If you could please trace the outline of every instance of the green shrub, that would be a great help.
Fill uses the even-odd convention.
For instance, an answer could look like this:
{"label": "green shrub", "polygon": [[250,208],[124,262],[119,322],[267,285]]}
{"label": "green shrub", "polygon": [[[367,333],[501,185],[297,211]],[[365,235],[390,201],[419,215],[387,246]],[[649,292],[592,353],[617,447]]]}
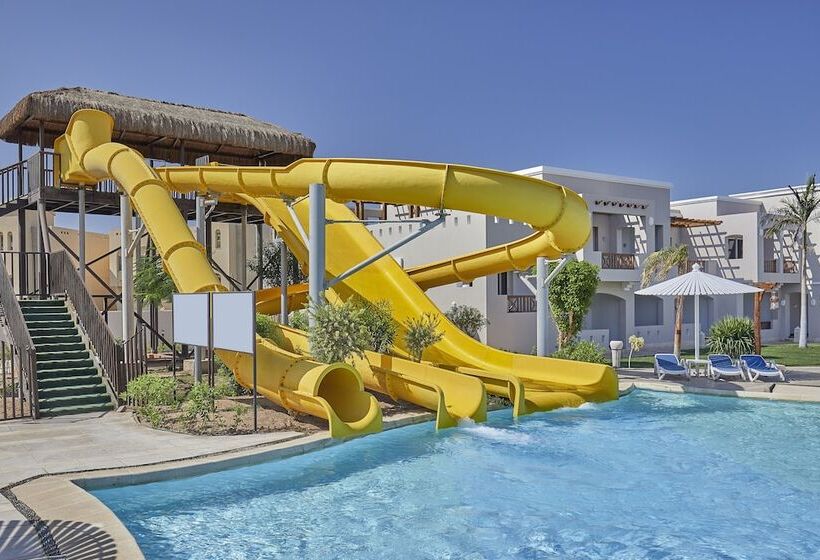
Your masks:
{"label": "green shrub", "polygon": [[298,310],[290,313],[288,319],[289,325],[293,328],[298,330],[307,331],[309,327],[308,312],[305,310]]}
{"label": "green shrub", "polygon": [[435,315],[431,313],[424,313],[421,317],[410,319],[407,326],[407,331],[405,335],[405,341],[407,348],[414,360],[420,362],[424,352],[428,347],[440,341],[443,337],[443,333],[438,330],[440,319]]}
{"label": "green shrub", "polygon": [[204,422],[209,420],[215,411],[215,402],[221,395],[218,387],[210,387],[206,382],[201,382],[193,385],[193,386],[187,395],[183,404],[183,418],[190,422],[200,421]]}
{"label": "green shrub", "polygon": [[324,302],[317,305],[311,303],[309,310],[315,321],[315,326],[309,330],[308,336],[311,354],[315,359],[327,363],[346,361],[357,355],[361,357],[371,341],[371,337],[362,319],[363,310],[355,306],[351,300],[340,305]]}
{"label": "green shrub", "polygon": [[130,400],[137,406],[142,406],[146,405],[153,406],[171,405],[175,403],[175,398],[176,380],[171,377],[166,377],[155,374],[149,373],[132,380],[127,384],[126,391],[122,393],[121,398]]}
{"label": "green shrub", "polygon": [[392,348],[397,332],[397,326],[395,322],[392,318],[392,311],[390,303],[385,300],[380,300],[373,303],[358,298],[354,300],[354,305],[361,309],[361,320],[367,330],[370,339],[367,348],[373,351],[381,353],[388,353]]}
{"label": "green shrub", "polygon": [[607,363],[605,349],[596,343],[584,340],[579,341],[575,341],[565,346],[552,354],[552,358],[594,363]]}
{"label": "green shrub", "polygon": [[751,319],[744,317],[727,316],[718,321],[711,326],[707,338],[709,352],[715,354],[727,354],[736,359],[742,354],[753,353],[755,349],[754,325]]}
{"label": "green shrub", "polygon": [[264,338],[272,338],[273,336],[276,325],[274,320],[270,316],[259,313],[256,313],[255,318],[255,330],[256,334]]}
{"label": "green shrub", "polygon": [[445,316],[460,329],[473,338],[479,340],[479,331],[485,326],[489,324],[486,318],[479,309],[468,305],[453,304],[445,313]]}

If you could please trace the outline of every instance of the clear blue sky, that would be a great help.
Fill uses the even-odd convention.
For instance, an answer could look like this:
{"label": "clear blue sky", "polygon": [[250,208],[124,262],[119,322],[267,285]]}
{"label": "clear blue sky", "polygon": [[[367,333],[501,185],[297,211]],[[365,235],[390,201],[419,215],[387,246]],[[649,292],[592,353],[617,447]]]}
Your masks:
{"label": "clear blue sky", "polygon": [[[4,112],[29,91],[76,85],[243,112],[307,134],[318,143],[317,155],[403,158],[455,162],[510,169],[543,164],[674,182],[674,198],[766,188],[801,182],[820,167],[820,85],[818,33],[820,2],[677,2],[499,2],[459,1],[368,2],[25,2],[0,0],[0,76],[0,109]],[[0,142],[0,162],[12,161],[14,147]]]}

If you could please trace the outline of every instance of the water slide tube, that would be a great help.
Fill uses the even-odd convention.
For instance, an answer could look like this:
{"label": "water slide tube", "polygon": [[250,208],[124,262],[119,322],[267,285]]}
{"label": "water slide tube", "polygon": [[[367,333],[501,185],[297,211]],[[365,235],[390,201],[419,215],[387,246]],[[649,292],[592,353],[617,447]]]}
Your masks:
{"label": "water slide tube", "polygon": [[[218,193],[233,201],[252,200],[302,263],[307,261],[307,250],[282,198],[296,199],[306,194],[309,183],[324,182],[328,196],[326,216],[335,221],[355,221],[355,215],[341,202],[356,200],[418,205],[478,212],[528,223],[542,234],[540,256],[552,257],[578,250],[585,242],[591,230],[587,205],[578,195],[559,185],[515,174],[464,166],[414,162],[342,159],[302,159],[286,167],[236,167],[228,166],[178,167],[159,169],[157,174],[174,190]],[[392,257],[386,256],[334,286],[334,291],[344,298],[357,294],[370,301],[388,299],[401,329],[411,319],[426,312],[438,314],[445,337],[424,354],[429,361],[481,378],[489,392],[511,398],[516,414],[565,406],[576,406],[585,401],[603,401],[617,398],[617,377],[609,366],[513,354],[482,345],[452,325]],[[362,224],[347,223],[328,226],[326,264],[328,276],[336,276],[382,249],[380,244]],[[299,200],[292,206],[303,228],[307,230],[307,200]]]}
{"label": "water slide tube", "polygon": [[[161,256],[166,269],[180,292],[187,293],[225,290],[214,274],[205,256],[204,248],[196,242],[166,187],[144,160],[141,154],[121,144],[111,142],[113,119],[105,112],[86,109],[78,111],[72,116],[65,134],[55,141],[55,149],[60,155],[61,176],[64,182],[90,185],[109,178],[117,182],[141,217]],[[259,392],[269,399],[285,407],[327,419],[332,437],[346,437],[379,431],[382,425],[381,411],[375,397],[365,392],[360,375],[348,364],[323,364],[277,347],[267,340],[257,337],[258,384]],[[252,385],[252,366],[250,356],[233,352],[218,351],[218,355],[232,370],[242,385],[248,387]]]}
{"label": "water slide tube", "polygon": [[[486,420],[487,399],[484,385],[474,377],[420,363],[398,356],[394,356],[368,351],[362,357],[354,356],[352,365],[361,375],[364,385],[369,389],[389,396],[395,400],[409,402],[436,412],[436,429],[454,427],[460,419],[471,419],[477,422]],[[275,325],[282,335],[277,342],[287,350],[297,354],[309,355],[308,336],[302,331],[280,325]],[[257,297],[257,311],[266,314],[276,314],[280,311],[279,287],[273,287],[262,290],[263,298]],[[297,284],[288,287],[289,309],[297,309],[306,303],[306,284]]]}

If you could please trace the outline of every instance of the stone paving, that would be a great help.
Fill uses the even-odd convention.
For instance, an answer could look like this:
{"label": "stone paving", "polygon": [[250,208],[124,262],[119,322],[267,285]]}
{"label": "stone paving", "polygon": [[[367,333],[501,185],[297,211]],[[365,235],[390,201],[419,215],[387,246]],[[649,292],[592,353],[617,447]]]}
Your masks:
{"label": "stone paving", "polygon": [[[0,488],[38,475],[141,465],[224,452],[278,442],[303,436],[300,432],[285,432],[219,436],[196,436],[150,429],[136,422],[130,413],[109,412],[101,415],[97,413],[35,420],[28,419],[0,422]],[[0,497],[0,520],[22,518],[5,498]]]}

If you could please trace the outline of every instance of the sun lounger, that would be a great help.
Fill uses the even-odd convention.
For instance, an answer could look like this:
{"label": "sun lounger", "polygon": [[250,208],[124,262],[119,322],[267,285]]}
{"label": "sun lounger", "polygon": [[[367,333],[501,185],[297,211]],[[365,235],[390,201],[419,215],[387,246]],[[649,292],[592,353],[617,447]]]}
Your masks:
{"label": "sun lounger", "polygon": [[745,368],[750,381],[755,381],[760,378],[769,379],[779,379],[785,382],[785,377],[782,370],[773,362],[768,362],[760,355],[754,354],[740,355],[740,363]]}
{"label": "sun lounger", "polygon": [[661,380],[668,375],[689,377],[689,369],[681,363],[676,355],[672,354],[665,354],[655,354],[654,358],[655,372],[659,380]]}
{"label": "sun lounger", "polygon": [[724,354],[713,354],[708,356],[709,364],[709,371],[711,376],[714,380],[723,379],[739,378],[744,381],[745,377],[743,370],[740,366],[735,364],[729,356]]}

